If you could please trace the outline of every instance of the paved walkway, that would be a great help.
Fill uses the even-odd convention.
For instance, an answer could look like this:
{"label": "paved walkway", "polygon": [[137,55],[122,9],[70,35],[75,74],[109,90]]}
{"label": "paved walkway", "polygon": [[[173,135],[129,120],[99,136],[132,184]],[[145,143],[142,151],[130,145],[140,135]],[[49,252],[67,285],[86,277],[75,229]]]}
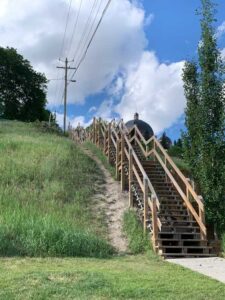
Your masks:
{"label": "paved walkway", "polygon": [[217,257],[213,257],[209,258],[196,258],[168,259],[169,262],[177,264],[210,277],[222,282],[225,283],[225,259]]}

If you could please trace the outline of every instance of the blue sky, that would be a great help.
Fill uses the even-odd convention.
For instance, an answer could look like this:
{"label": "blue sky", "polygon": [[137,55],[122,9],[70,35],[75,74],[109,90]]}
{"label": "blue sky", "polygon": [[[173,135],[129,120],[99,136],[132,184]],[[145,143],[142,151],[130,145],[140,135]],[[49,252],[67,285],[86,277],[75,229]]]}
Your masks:
{"label": "blue sky", "polygon": [[[164,129],[172,139],[179,138],[181,128],[183,128],[184,118],[185,101],[181,76],[184,61],[196,57],[197,53],[197,46],[200,39],[200,28],[199,17],[195,12],[200,6],[200,0],[112,0],[110,7],[92,43],[84,62],[74,78],[78,81],[69,85],[68,90],[68,120],[74,127],[79,123],[85,126],[89,124],[95,115],[109,120],[115,117],[122,118],[126,121],[132,118],[136,110],[140,117],[151,125],[156,135],[160,135]],[[66,22],[70,0],[24,0],[16,1],[0,0],[0,42],[2,46],[14,47],[31,62],[35,69],[46,74],[48,79],[59,79],[64,77],[63,71],[56,70],[56,66],[61,64],[58,59],[75,59],[71,66],[76,67],[84,51],[93,29],[100,16],[107,0],[92,0],[86,1],[72,0],[67,27]],[[48,91],[48,106],[52,111],[56,111],[58,121],[62,126],[63,114],[63,80],[54,80],[49,82]],[[215,0],[217,4],[217,21],[215,25],[219,30],[219,38],[218,43],[225,58],[225,0]]]}

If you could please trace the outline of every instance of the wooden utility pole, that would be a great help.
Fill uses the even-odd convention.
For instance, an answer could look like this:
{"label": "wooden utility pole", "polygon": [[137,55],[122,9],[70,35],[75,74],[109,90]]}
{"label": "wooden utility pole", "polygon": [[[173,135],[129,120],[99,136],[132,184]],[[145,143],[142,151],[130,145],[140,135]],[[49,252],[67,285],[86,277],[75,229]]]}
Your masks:
{"label": "wooden utility pole", "polygon": [[[69,61],[68,60],[66,57],[65,63],[65,67],[57,66],[57,68],[62,69],[66,70],[65,71],[65,79],[64,96],[64,121],[63,128],[65,134],[66,131],[66,123],[67,107],[67,94],[68,78],[68,70],[77,70],[75,69],[77,68],[68,66]],[[76,80],[68,80],[71,82],[76,82]],[[73,62],[72,60],[71,62]]]}

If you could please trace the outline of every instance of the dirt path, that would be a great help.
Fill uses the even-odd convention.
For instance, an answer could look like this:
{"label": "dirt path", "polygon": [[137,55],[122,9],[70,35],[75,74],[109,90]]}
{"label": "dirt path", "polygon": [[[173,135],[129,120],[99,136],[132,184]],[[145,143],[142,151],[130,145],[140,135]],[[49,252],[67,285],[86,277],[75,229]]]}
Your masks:
{"label": "dirt path", "polygon": [[104,182],[97,187],[100,187],[100,192],[94,196],[94,200],[96,200],[96,207],[95,212],[100,213],[104,212],[106,216],[106,222],[108,227],[109,239],[110,243],[114,246],[119,253],[125,253],[127,250],[127,241],[122,231],[122,221],[124,212],[128,207],[128,193],[122,192],[121,191],[120,183],[114,180],[109,172],[104,166],[100,160],[89,150],[83,147],[84,152],[90,157],[95,160],[102,172],[104,176]]}
{"label": "dirt path", "polygon": [[224,283],[225,283],[225,259],[218,257],[212,257],[210,258],[192,258],[168,259],[169,262],[177,264],[210,277],[218,280]]}

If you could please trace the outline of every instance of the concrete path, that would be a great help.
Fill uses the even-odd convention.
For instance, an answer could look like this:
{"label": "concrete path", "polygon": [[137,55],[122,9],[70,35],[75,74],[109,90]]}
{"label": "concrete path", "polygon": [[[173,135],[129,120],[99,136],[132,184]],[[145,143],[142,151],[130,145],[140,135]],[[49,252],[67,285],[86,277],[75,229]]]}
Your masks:
{"label": "concrete path", "polygon": [[208,258],[195,258],[169,259],[166,261],[177,264],[210,277],[222,282],[225,283],[225,259],[217,257],[212,257]]}

